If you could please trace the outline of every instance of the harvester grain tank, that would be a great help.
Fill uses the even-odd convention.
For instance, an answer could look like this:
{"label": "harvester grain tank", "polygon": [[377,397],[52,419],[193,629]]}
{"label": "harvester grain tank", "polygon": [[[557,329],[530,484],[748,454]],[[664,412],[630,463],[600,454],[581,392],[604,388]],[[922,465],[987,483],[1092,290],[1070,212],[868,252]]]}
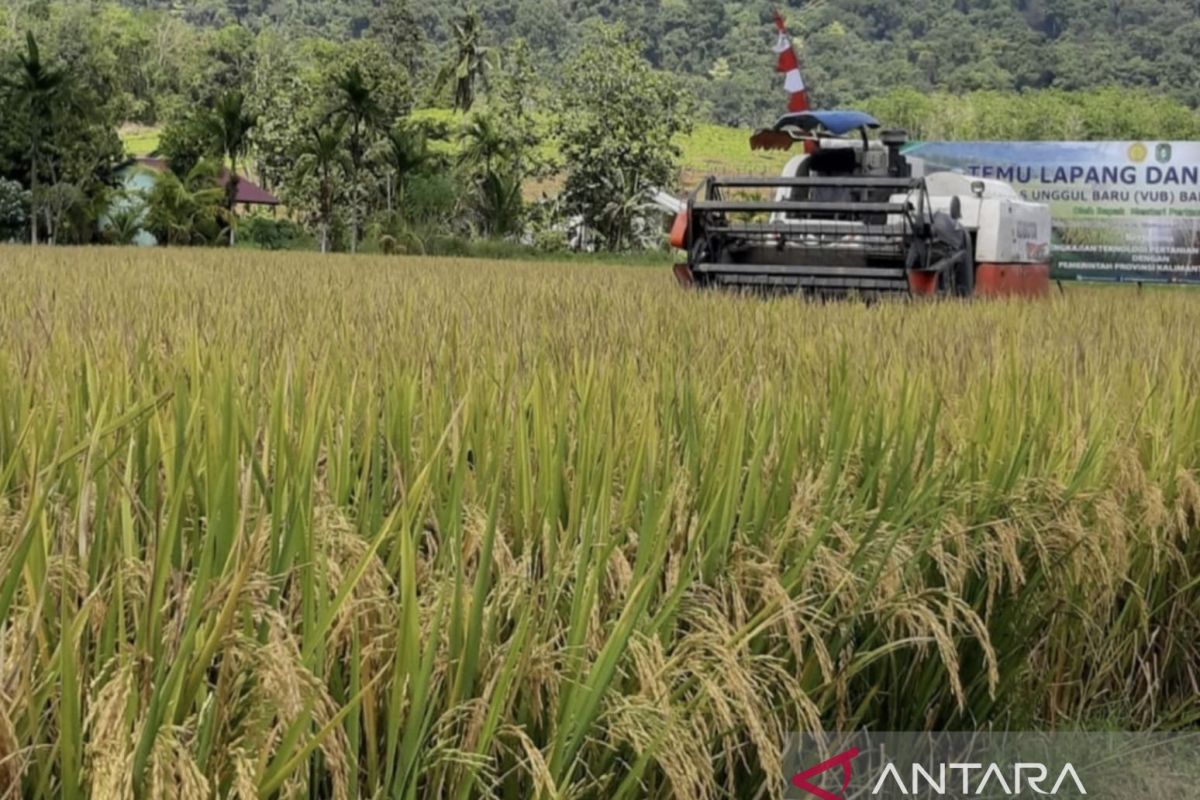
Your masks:
{"label": "harvester grain tank", "polygon": [[1050,213],[1046,205],[1024,201],[1008,183],[950,172],[924,173],[901,153],[908,137],[901,131],[884,131],[875,139],[871,134],[881,126],[872,116],[856,111],[806,111],[785,115],[770,129],[756,133],[751,142],[756,149],[789,149],[800,143],[805,151],[790,161],[779,178],[707,178],[677,217],[672,232],[672,245],[686,252],[686,262],[676,266],[677,279],[686,285],[793,291],[824,295],[853,293],[967,296],[1042,295],[1049,288]]}

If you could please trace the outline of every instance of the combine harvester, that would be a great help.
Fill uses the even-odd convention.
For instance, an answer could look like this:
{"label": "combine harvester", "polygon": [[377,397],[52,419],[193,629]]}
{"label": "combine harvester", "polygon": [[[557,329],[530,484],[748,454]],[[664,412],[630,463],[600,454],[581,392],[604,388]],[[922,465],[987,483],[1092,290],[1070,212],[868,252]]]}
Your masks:
{"label": "combine harvester", "polygon": [[1049,290],[1051,220],[1048,206],[1024,201],[1009,184],[945,171],[924,175],[922,165],[911,165],[901,152],[908,139],[903,131],[883,131],[876,140],[869,134],[881,126],[871,115],[855,111],[804,111],[786,114],[771,129],[758,132],[750,141],[755,149],[790,149],[801,142],[805,152],[790,161],[779,178],[708,178],[677,215],[671,234],[671,245],[686,252],[686,261],[674,268],[679,282],[687,286],[802,292],[817,295],[879,295],[891,293],[924,296],[1041,296]]}

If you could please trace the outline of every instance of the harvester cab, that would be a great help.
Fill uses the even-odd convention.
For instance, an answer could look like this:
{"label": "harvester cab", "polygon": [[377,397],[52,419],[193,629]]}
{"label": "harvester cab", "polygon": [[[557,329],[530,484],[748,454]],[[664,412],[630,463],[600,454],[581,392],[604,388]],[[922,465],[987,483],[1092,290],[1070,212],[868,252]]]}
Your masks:
{"label": "harvester cab", "polygon": [[881,125],[869,115],[859,111],[807,111],[784,115],[772,128],[753,135],[752,148],[789,150],[801,144],[804,152],[791,159],[778,178],[708,178],[692,196],[672,227],[672,245],[684,251],[687,261],[676,266],[677,279],[686,285],[793,291],[824,295],[900,293],[918,295],[1037,295],[1048,291],[1050,226],[1049,207],[1024,201],[1008,184],[945,171],[925,175],[922,164],[912,164],[902,152],[908,138],[903,131],[887,130],[874,137]]}

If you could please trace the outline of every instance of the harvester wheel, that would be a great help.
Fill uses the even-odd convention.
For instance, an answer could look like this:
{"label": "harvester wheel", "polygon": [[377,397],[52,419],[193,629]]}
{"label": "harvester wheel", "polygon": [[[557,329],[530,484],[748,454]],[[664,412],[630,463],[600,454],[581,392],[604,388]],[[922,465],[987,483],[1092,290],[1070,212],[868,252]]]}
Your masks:
{"label": "harvester wheel", "polygon": [[940,273],[938,283],[939,294],[950,297],[969,297],[974,294],[975,272],[971,235],[958,221],[948,222],[949,218],[939,216],[935,224],[941,226],[932,245],[932,262],[948,264]]}

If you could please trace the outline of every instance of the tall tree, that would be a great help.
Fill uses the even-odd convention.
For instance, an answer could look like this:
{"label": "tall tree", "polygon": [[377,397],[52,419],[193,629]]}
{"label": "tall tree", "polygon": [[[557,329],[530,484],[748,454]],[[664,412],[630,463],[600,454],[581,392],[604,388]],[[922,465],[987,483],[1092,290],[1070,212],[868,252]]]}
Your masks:
{"label": "tall tree", "polygon": [[486,85],[490,59],[490,50],[482,44],[483,34],[482,25],[478,12],[473,8],[467,7],[462,16],[453,26],[455,53],[452,61],[443,68],[438,80],[439,87],[452,79],[454,84],[454,108],[464,112],[470,111],[475,102],[477,84]]}
{"label": "tall tree", "polygon": [[361,178],[369,136],[379,124],[382,113],[375,96],[374,88],[358,66],[354,65],[337,79],[335,86],[337,98],[334,114],[348,129],[347,141],[352,170],[351,178],[353,195],[351,202],[351,253],[356,252],[361,224],[361,211],[365,201]]}
{"label": "tall tree", "polygon": [[392,177],[389,192],[389,210],[391,210],[393,197],[398,201],[403,197],[409,177],[427,167],[432,162],[432,156],[429,150],[427,135],[419,126],[402,124],[396,126],[387,133],[386,167]]}
{"label": "tall tree", "polygon": [[393,59],[403,64],[407,72],[410,81],[415,81],[423,61],[424,32],[409,0],[385,0],[371,20],[370,31],[385,47]]}
{"label": "tall tree", "polygon": [[499,79],[488,89],[491,96],[491,106],[495,108],[499,124],[511,142],[512,171],[521,179],[542,174],[549,170],[546,157],[540,153],[540,145],[543,139],[544,123],[537,112],[546,105],[547,88],[532,61],[530,50],[526,42],[519,39],[508,45],[500,52],[499,62],[502,67]]}
{"label": "tall tree", "polygon": [[508,235],[517,231],[522,213],[521,178],[517,166],[518,143],[509,131],[493,113],[476,112],[462,131],[460,163],[465,170],[475,194],[475,204],[484,232],[488,235]]}
{"label": "tall tree", "polygon": [[239,164],[249,149],[249,136],[257,121],[255,116],[248,112],[245,106],[245,98],[241,91],[236,90],[220,95],[212,112],[206,118],[206,125],[209,135],[228,165],[228,174],[225,185],[225,199],[229,225],[228,241],[231,247],[236,244],[236,204],[240,180]]}
{"label": "tall tree", "polygon": [[[673,77],[653,70],[640,54],[640,46],[618,26],[602,26],[595,29],[565,71],[556,130],[568,174],[564,191],[568,208],[581,215],[586,225],[600,235],[609,249],[619,249],[629,242],[635,220],[629,212],[649,189],[671,185],[675,180],[680,149],[674,143],[676,135],[690,130],[691,124],[686,98]],[[618,188],[626,196],[614,207],[612,192]]]}
{"label": "tall tree", "polygon": [[334,216],[337,193],[337,177],[340,171],[350,171],[344,148],[345,125],[338,123],[330,123],[311,130],[305,144],[305,148],[297,163],[297,177],[302,180],[310,177],[317,182],[316,200],[321,252],[326,254],[330,248],[330,233]]}
{"label": "tall tree", "polygon": [[14,72],[10,79],[16,102],[27,113],[28,131],[28,153],[30,161],[30,172],[31,211],[30,216],[31,244],[36,246],[39,242],[39,211],[42,200],[39,185],[43,144],[52,124],[59,101],[65,91],[67,75],[64,70],[51,67],[43,62],[33,32],[28,32],[26,39],[26,52],[15,55]]}
{"label": "tall tree", "polygon": [[497,118],[491,114],[480,112],[472,115],[462,131],[461,138],[462,147],[460,161],[469,168],[477,168],[487,175],[495,172],[512,153],[514,143]]}

